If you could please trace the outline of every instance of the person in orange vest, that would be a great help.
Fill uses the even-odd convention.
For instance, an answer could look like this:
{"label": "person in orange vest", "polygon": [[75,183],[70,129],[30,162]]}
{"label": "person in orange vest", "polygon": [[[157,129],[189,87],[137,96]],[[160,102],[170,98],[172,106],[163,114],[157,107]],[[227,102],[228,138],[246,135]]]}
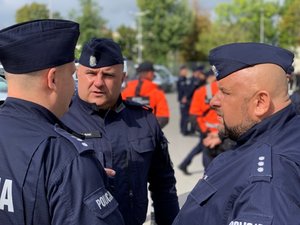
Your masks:
{"label": "person in orange vest", "polygon": [[157,119],[159,123],[161,128],[165,127],[169,121],[170,113],[168,103],[164,93],[158,86],[158,85],[152,82],[155,76],[153,63],[146,61],[139,65],[136,71],[137,73],[138,79],[130,81],[128,81],[126,86],[122,92],[122,98],[125,100],[129,100],[134,101],[152,108],[153,112]]}
{"label": "person in orange vest", "polygon": [[[220,152],[224,151],[232,146],[233,142],[225,140],[226,142],[219,137],[217,128],[219,121],[216,112],[211,108],[209,103],[213,96],[217,93],[218,89],[217,83],[215,77],[213,73],[208,73],[207,84],[197,89],[194,93],[189,111],[190,114],[195,117],[197,122],[200,133],[199,143],[193,148],[180,164],[178,168],[183,171],[186,175],[190,175],[187,169],[195,155],[200,154],[203,150],[203,163],[205,169],[215,156],[217,156]],[[223,141],[227,145],[223,147]]]}

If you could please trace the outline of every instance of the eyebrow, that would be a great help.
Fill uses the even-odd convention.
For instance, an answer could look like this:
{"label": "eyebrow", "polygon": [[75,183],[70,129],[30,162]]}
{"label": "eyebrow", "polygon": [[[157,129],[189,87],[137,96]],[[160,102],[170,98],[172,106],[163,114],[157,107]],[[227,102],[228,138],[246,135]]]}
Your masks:
{"label": "eyebrow", "polygon": [[84,72],[88,72],[97,73],[97,71],[92,69],[88,69]]}

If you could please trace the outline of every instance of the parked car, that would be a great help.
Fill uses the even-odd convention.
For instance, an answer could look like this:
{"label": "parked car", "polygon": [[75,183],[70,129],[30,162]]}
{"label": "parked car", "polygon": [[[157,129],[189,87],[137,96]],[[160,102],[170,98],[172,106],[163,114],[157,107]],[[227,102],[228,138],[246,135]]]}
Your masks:
{"label": "parked car", "polygon": [[7,83],[4,77],[4,75],[3,77],[1,73],[0,78],[0,105],[4,102],[7,97]]}
{"label": "parked car", "polygon": [[155,77],[153,81],[153,82],[157,84],[166,92],[172,92],[176,90],[176,87],[177,77],[172,74],[165,66],[156,64],[154,65],[155,73]]}
{"label": "parked car", "polygon": [[[165,66],[156,64],[154,65],[155,73],[155,77],[153,81],[155,83],[163,90],[166,92],[172,92],[176,90],[176,87],[177,77],[172,74]],[[133,65],[135,64],[131,61],[127,61],[127,80],[130,80],[137,79],[136,75],[136,71],[137,65]]]}

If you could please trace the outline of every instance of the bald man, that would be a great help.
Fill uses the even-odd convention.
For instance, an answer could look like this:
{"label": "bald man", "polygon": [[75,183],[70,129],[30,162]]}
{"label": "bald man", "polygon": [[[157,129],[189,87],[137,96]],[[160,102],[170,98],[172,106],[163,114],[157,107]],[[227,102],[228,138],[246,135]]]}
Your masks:
{"label": "bald man", "polygon": [[[215,98],[211,101],[211,106],[216,109],[217,113],[223,117],[223,123],[221,123],[220,132],[225,135],[234,140],[238,140],[240,136],[253,126],[290,104],[291,100],[289,100],[287,78],[285,71],[281,67],[274,64],[260,64],[237,71],[225,78],[220,80],[218,83],[220,91]],[[225,97],[231,101],[227,104],[227,101],[222,101]]]}
{"label": "bald man", "polygon": [[230,138],[238,142],[233,149],[221,154],[209,165],[203,177],[191,192],[173,224],[188,225],[200,224],[219,225],[294,225],[299,224],[300,218],[300,136],[300,119],[295,110],[288,95],[287,74],[291,73],[294,54],[281,48],[259,43],[235,43],[218,47],[210,51],[209,59],[218,81],[219,90],[210,103],[217,112],[221,123],[218,129],[222,135]]}

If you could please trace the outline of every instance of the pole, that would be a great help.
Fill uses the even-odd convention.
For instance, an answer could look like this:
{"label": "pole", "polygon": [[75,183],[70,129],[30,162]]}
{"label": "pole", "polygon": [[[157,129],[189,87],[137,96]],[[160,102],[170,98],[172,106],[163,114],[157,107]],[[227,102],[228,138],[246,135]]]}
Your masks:
{"label": "pole", "polygon": [[262,5],[260,12],[260,42],[263,43],[264,43],[264,10]]}
{"label": "pole", "polygon": [[142,42],[143,35],[142,34],[142,14],[137,17],[137,27],[138,31],[137,35],[138,49],[138,54],[137,63],[139,64],[141,63],[143,59],[142,54],[143,47]]}
{"label": "pole", "polygon": [[52,7],[52,0],[50,0],[48,1],[49,13],[49,19],[52,19],[53,18]]}
{"label": "pole", "polygon": [[146,11],[143,11],[132,13],[137,19],[137,37],[136,35],[137,43],[137,55],[138,53],[137,59],[137,63],[140,64],[143,60],[143,53],[142,55],[143,47],[143,38],[142,21],[142,17],[150,12],[149,10],[144,10]]}

